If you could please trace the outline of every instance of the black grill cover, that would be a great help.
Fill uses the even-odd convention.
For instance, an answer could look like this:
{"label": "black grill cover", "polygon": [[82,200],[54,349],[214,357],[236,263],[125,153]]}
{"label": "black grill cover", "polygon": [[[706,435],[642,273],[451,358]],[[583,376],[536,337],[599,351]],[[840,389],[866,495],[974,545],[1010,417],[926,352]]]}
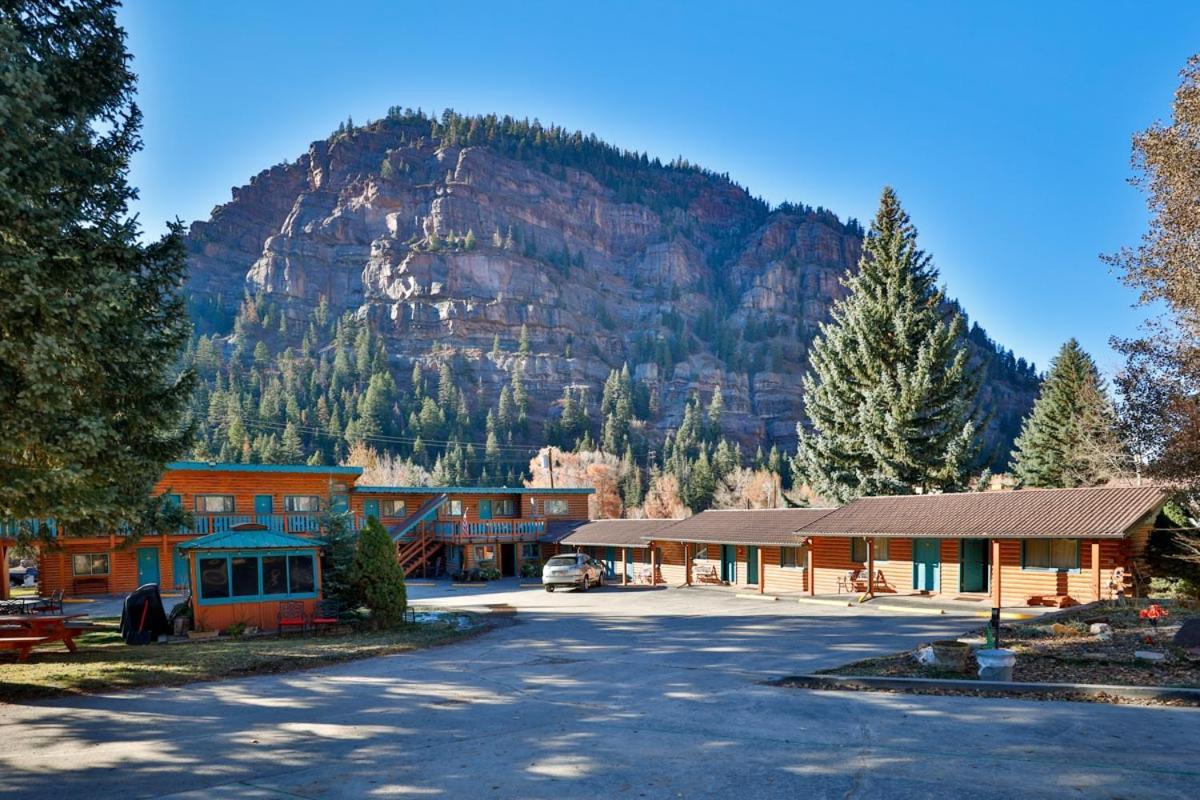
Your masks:
{"label": "black grill cover", "polygon": [[144,645],[156,641],[160,635],[170,633],[170,628],[164,609],[158,584],[145,584],[125,598],[120,625],[120,632],[125,642],[131,645]]}

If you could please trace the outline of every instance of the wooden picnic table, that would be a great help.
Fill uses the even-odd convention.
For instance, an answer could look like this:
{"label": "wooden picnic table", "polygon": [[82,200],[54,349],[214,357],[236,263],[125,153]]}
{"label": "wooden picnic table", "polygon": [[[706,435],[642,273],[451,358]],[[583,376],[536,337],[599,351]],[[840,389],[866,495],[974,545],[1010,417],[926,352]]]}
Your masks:
{"label": "wooden picnic table", "polygon": [[24,661],[27,657],[30,649],[33,645],[59,641],[63,642],[69,652],[76,652],[77,648],[74,639],[87,630],[86,626],[72,626],[70,622],[88,616],[84,614],[55,614],[53,615],[0,615],[0,648],[18,650],[18,661]]}

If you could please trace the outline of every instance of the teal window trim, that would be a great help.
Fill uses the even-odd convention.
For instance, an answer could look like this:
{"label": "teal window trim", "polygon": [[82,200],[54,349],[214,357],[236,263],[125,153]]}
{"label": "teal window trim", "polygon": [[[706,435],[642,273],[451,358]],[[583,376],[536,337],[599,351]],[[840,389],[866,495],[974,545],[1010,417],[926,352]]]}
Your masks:
{"label": "teal window trim", "polygon": [[[255,550],[251,551],[197,551],[194,556],[197,562],[201,559],[224,559],[230,597],[206,598],[202,596],[203,586],[198,587],[197,602],[205,606],[225,605],[254,602],[314,599],[319,596],[320,583],[317,577],[317,563],[320,555],[314,550]],[[290,556],[304,556],[313,559],[313,591],[307,592],[276,594],[263,594],[262,557],[283,557],[285,565],[287,586],[291,587]],[[258,594],[232,596],[233,586],[232,561],[236,558],[255,558],[258,564]]]}
{"label": "teal window trim", "polygon": [[1040,566],[1027,564],[1027,544],[1032,541],[1045,541],[1051,546],[1051,561],[1053,557],[1053,542],[1062,540],[1049,539],[1039,540],[1021,539],[1021,570],[1035,572],[1077,574],[1081,574],[1081,553],[1080,540],[1076,539],[1065,540],[1074,543],[1074,567]]}

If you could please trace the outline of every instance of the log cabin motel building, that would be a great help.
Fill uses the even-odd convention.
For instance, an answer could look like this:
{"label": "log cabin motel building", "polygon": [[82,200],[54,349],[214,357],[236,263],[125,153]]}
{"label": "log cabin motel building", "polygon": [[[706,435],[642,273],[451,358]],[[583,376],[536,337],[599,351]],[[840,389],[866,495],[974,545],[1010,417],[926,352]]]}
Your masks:
{"label": "log cabin motel building", "polygon": [[[168,588],[188,589],[187,543],[250,526],[269,533],[319,539],[321,514],[328,510],[347,514],[352,527],[359,530],[370,516],[377,517],[396,543],[398,558],[409,575],[492,566],[505,575],[519,575],[522,562],[541,563],[542,540],[565,526],[587,521],[589,489],[359,486],[360,468],[295,465],[264,465],[176,462],[169,465],[153,491],[191,513],[192,523],[186,530],[144,536],[134,542],[113,531],[89,533],[64,531],[41,549],[39,568],[42,594],[61,590],[67,595],[125,593],[149,582]],[[0,529],[0,556],[14,543]],[[8,594],[8,580],[0,583],[0,598]],[[53,521],[38,523],[54,529]]]}
{"label": "log cabin motel building", "polygon": [[639,581],[650,565],[656,581],[672,585],[714,584],[763,593],[812,595],[912,594],[994,601],[993,605],[1067,604],[1141,595],[1149,580],[1144,550],[1167,496],[1156,487],[1102,487],[861,498],[843,507],[766,510],[712,510],[678,521],[641,521],[641,531],[630,522],[598,521],[579,526],[560,545],[584,550],[609,565],[610,575]]}
{"label": "log cabin motel building", "polygon": [[[1109,487],[860,498],[841,508],[706,511],[684,520],[588,520],[588,488],[407,487],[359,485],[360,468],[179,462],[170,464],[154,490],[193,514],[189,529],[127,541],[120,533],[66,531],[41,549],[40,573],[42,593],[88,594],[125,593],[147,582],[180,589],[189,587],[186,544],[250,524],[271,534],[319,538],[320,516],[325,509],[345,513],[356,530],[375,516],[396,541],[398,559],[409,575],[454,572],[490,565],[504,575],[520,575],[523,563],[540,564],[553,553],[582,549],[606,564],[610,580],[680,586],[710,584],[763,593],[805,595],[891,593],[991,599],[998,605],[1081,602],[1141,594],[1150,577],[1143,554],[1167,495],[1156,487]],[[0,556],[14,542],[0,530]]]}

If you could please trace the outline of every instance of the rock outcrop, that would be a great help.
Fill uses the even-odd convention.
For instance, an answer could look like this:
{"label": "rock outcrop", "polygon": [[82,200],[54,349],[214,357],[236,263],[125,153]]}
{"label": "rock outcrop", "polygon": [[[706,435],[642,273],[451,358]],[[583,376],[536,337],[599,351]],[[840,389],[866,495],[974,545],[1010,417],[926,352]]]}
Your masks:
{"label": "rock outcrop", "polygon": [[[451,132],[417,115],[396,115],[313,144],[300,159],[265,170],[190,230],[191,292],[197,305],[235,307],[244,292],[266,294],[296,320],[304,319],[324,297],[335,314],[348,310],[366,319],[383,338],[398,377],[417,360],[431,362],[454,350],[472,363],[472,376],[494,400],[516,362],[513,352],[522,326],[527,328],[533,356],[523,359],[523,379],[536,413],[549,413],[567,385],[589,385],[594,401],[609,370],[627,363],[657,398],[651,428],[662,434],[677,424],[685,399],[696,390],[706,399],[718,385],[724,393],[724,428],[746,446],[793,446],[795,424],[802,415],[801,381],[811,340],[842,290],[840,279],[859,259],[862,229],[823,210],[789,206],[773,210],[725,177],[684,165],[664,165],[584,139],[572,153]],[[976,331],[971,338],[980,359],[990,361],[988,452],[1005,455],[1037,387],[1031,372]],[[199,314],[208,332],[231,333],[228,317]],[[497,358],[490,350],[498,335],[506,351]]]}

